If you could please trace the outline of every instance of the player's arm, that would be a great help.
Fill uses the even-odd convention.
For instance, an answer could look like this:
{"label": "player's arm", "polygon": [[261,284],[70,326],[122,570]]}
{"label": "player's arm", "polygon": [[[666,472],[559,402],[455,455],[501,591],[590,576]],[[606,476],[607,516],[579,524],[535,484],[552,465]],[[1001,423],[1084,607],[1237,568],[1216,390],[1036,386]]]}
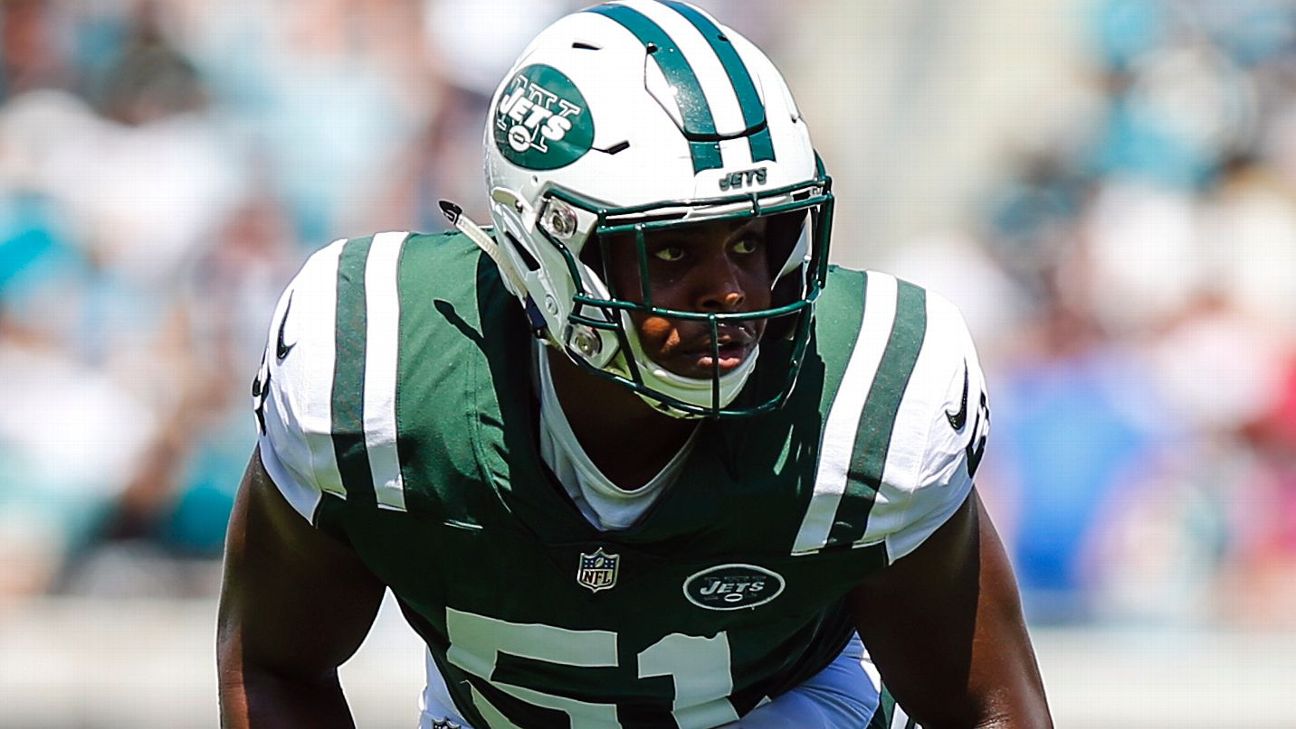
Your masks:
{"label": "player's arm", "polygon": [[222,726],[231,729],[262,727],[353,727],[353,723],[338,680],[337,667],[357,650],[374,620],[384,588],[347,546],[311,526],[285,499],[266,472],[257,449],[244,476],[229,525],[218,620],[217,654]]}
{"label": "player's arm", "polygon": [[974,490],[957,512],[913,552],[873,576],[851,594],[850,601],[859,632],[891,692],[902,707],[926,729],[981,727],[1047,728],[1052,726],[1041,677],[1026,629],[1013,572],[998,534]]}

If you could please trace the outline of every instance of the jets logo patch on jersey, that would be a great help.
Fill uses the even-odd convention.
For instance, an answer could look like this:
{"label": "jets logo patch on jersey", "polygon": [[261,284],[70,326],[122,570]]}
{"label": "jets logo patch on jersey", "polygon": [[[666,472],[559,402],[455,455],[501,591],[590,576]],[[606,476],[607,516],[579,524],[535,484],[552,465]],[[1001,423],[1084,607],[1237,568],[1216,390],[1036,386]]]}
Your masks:
{"label": "jets logo patch on jersey", "polygon": [[591,149],[594,137],[594,124],[585,99],[570,78],[551,66],[537,64],[523,68],[515,74],[494,111],[494,137],[497,148],[510,161],[522,167],[537,170],[550,170],[563,167],[576,161]]}
{"label": "jets logo patch on jersey", "polygon": [[683,588],[686,598],[696,606],[711,610],[725,611],[756,607],[770,602],[781,594],[785,585],[784,579],[776,573],[758,566],[745,564],[728,564],[709,568],[694,574],[685,581]]}
{"label": "jets logo patch on jersey", "polygon": [[576,580],[578,584],[589,589],[594,592],[615,587],[619,566],[619,555],[607,553],[600,547],[592,554],[581,554]]}

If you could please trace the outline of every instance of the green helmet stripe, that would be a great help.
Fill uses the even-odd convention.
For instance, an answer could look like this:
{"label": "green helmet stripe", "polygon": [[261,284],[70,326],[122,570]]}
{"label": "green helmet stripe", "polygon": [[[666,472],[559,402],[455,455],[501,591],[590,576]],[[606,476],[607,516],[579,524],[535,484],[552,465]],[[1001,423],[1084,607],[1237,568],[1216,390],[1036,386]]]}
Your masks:
{"label": "green helmet stripe", "polygon": [[331,402],[331,429],[334,452],[348,501],[358,504],[374,505],[375,497],[364,428],[364,394],[367,329],[365,270],[373,240],[372,236],[346,241],[339,257],[335,327],[335,352]]}
{"label": "green helmet stripe", "polygon": [[875,502],[901,402],[912,374],[925,337],[927,324],[925,290],[906,281],[898,281],[895,319],[875,377],[860,415],[854,454],[849,465],[849,476],[826,543],[826,548],[849,547],[864,535],[869,515]]}
{"label": "green helmet stripe", "polygon": [[[657,50],[653,54],[667,81],[677,92],[676,98],[683,116],[685,136],[689,137],[690,149],[694,173],[724,167],[714,119],[707,99],[695,72],[674,40],[659,26],[640,12],[623,5],[608,4],[589,8],[587,12],[601,14],[613,20],[634,34],[646,47],[655,46]],[[692,136],[705,136],[706,140],[696,140]]]}
{"label": "green helmet stripe", "polygon": [[759,129],[747,136],[753,162],[762,161],[776,161],[772,139],[768,126],[763,105],[750,73],[731,42],[714,22],[691,6],[676,0],[663,0],[663,4],[669,6],[690,21],[699,31],[719,58],[728,76],[736,94],[742,111],[745,126],[747,130]]}

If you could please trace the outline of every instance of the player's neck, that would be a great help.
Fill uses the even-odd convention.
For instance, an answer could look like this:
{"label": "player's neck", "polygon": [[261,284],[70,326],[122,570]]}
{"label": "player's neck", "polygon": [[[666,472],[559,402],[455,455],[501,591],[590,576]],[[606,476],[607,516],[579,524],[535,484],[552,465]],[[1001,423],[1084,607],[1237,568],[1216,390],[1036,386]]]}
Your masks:
{"label": "player's neck", "polygon": [[559,352],[546,349],[555,390],[564,413],[576,437],[589,457],[612,482],[625,489],[639,488],[655,476],[683,446],[697,422],[670,417],[654,410],[629,388],[585,372]]}

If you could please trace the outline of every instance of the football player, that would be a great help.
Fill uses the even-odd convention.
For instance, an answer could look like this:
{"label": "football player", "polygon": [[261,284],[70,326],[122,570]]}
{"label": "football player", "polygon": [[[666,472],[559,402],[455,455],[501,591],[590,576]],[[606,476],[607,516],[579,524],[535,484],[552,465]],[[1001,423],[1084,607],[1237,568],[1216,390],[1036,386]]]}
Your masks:
{"label": "football player", "polygon": [[570,14],[539,34],[500,85],[491,102],[484,140],[493,227],[483,230],[445,202],[455,232],[434,236],[390,232],[333,243],[311,257],[279,301],[253,393],[260,436],[230,524],[219,630],[222,715],[225,726],[351,726],[335,669],[359,647],[388,588],[429,650],[422,727],[891,727],[966,727],[1047,727],[1050,720],[1010,567],[972,484],[989,425],[984,380],[963,321],[946,299],[888,275],[829,266],[832,186],[782,76],[752,43],[685,2],[624,0]]}

